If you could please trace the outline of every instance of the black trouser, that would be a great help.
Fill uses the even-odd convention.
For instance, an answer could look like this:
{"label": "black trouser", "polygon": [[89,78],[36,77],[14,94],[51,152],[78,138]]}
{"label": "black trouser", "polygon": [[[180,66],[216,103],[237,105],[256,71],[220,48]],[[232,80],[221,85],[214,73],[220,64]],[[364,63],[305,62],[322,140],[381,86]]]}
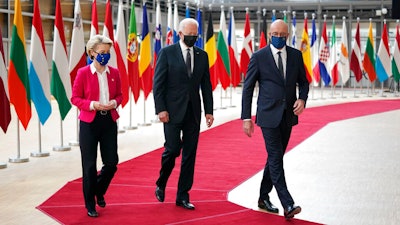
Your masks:
{"label": "black trouser", "polygon": [[284,171],[283,164],[283,157],[287,147],[289,140],[292,128],[292,126],[287,124],[286,119],[285,113],[278,127],[274,128],[269,128],[261,127],[268,155],[268,156],[264,171],[260,189],[260,199],[269,199],[269,194],[274,185],[281,203],[284,208],[294,204],[294,202],[287,188]]}
{"label": "black trouser", "polygon": [[[83,190],[86,208],[89,210],[95,210],[95,196],[99,196],[102,197],[105,193],[117,169],[118,160],[117,145],[117,126],[116,122],[112,120],[110,112],[105,115],[103,115],[98,112],[93,122],[91,123],[80,121],[80,132],[79,136],[81,153],[83,177]],[[96,165],[97,159],[97,151],[98,143],[100,143],[100,150],[103,166],[99,174],[97,174],[97,169]]]}
{"label": "black trouser", "polygon": [[[175,165],[175,159],[179,156],[182,148],[182,156],[181,167],[178,185],[176,200],[184,200],[189,201],[189,192],[193,184],[194,171],[196,154],[198,142],[200,126],[195,120],[191,104],[189,104],[184,119],[181,123],[173,124],[175,123],[164,123],[164,129],[165,141],[164,145],[165,149],[162,155],[161,164],[160,176],[156,183],[160,188],[165,188],[169,177]],[[181,136],[181,130],[182,132],[182,139]]]}

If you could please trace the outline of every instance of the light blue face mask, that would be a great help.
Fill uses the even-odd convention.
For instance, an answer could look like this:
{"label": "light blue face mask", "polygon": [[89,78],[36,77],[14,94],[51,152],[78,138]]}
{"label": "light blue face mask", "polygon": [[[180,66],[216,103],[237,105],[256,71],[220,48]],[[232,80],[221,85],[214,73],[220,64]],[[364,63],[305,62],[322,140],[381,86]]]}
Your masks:
{"label": "light blue face mask", "polygon": [[105,65],[107,64],[111,56],[110,53],[103,53],[105,54],[98,53],[98,55],[96,57],[96,61],[98,61],[100,65],[104,66]]}
{"label": "light blue face mask", "polygon": [[271,43],[275,48],[279,49],[283,48],[286,44],[286,37],[283,37],[271,36]]}

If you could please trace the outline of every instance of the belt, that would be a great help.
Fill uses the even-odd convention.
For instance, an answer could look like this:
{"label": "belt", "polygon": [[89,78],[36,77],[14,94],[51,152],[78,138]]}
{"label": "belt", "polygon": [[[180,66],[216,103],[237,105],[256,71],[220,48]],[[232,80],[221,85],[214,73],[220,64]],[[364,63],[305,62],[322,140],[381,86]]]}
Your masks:
{"label": "belt", "polygon": [[108,111],[102,110],[98,112],[100,113],[100,114],[104,116],[108,114]]}

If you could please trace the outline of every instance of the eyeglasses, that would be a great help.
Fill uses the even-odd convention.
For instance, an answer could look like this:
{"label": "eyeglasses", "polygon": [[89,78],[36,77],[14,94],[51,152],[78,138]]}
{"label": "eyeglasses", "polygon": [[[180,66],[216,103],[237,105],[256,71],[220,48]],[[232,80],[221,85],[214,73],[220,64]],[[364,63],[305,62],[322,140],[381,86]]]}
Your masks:
{"label": "eyeglasses", "polygon": [[282,33],[275,32],[271,33],[272,36],[279,37],[285,37],[289,34],[285,33]]}

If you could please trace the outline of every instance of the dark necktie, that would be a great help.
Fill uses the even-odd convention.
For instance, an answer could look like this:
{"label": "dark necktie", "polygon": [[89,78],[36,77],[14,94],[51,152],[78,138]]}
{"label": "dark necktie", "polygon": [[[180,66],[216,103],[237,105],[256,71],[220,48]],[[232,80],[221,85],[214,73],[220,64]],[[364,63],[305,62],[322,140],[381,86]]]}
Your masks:
{"label": "dark necktie", "polygon": [[189,77],[191,77],[191,57],[190,50],[188,47],[187,51],[186,62],[187,72]]}
{"label": "dark necktie", "polygon": [[282,52],[278,51],[278,68],[280,73],[283,78],[285,78],[284,73],[282,60],[281,53]]}

